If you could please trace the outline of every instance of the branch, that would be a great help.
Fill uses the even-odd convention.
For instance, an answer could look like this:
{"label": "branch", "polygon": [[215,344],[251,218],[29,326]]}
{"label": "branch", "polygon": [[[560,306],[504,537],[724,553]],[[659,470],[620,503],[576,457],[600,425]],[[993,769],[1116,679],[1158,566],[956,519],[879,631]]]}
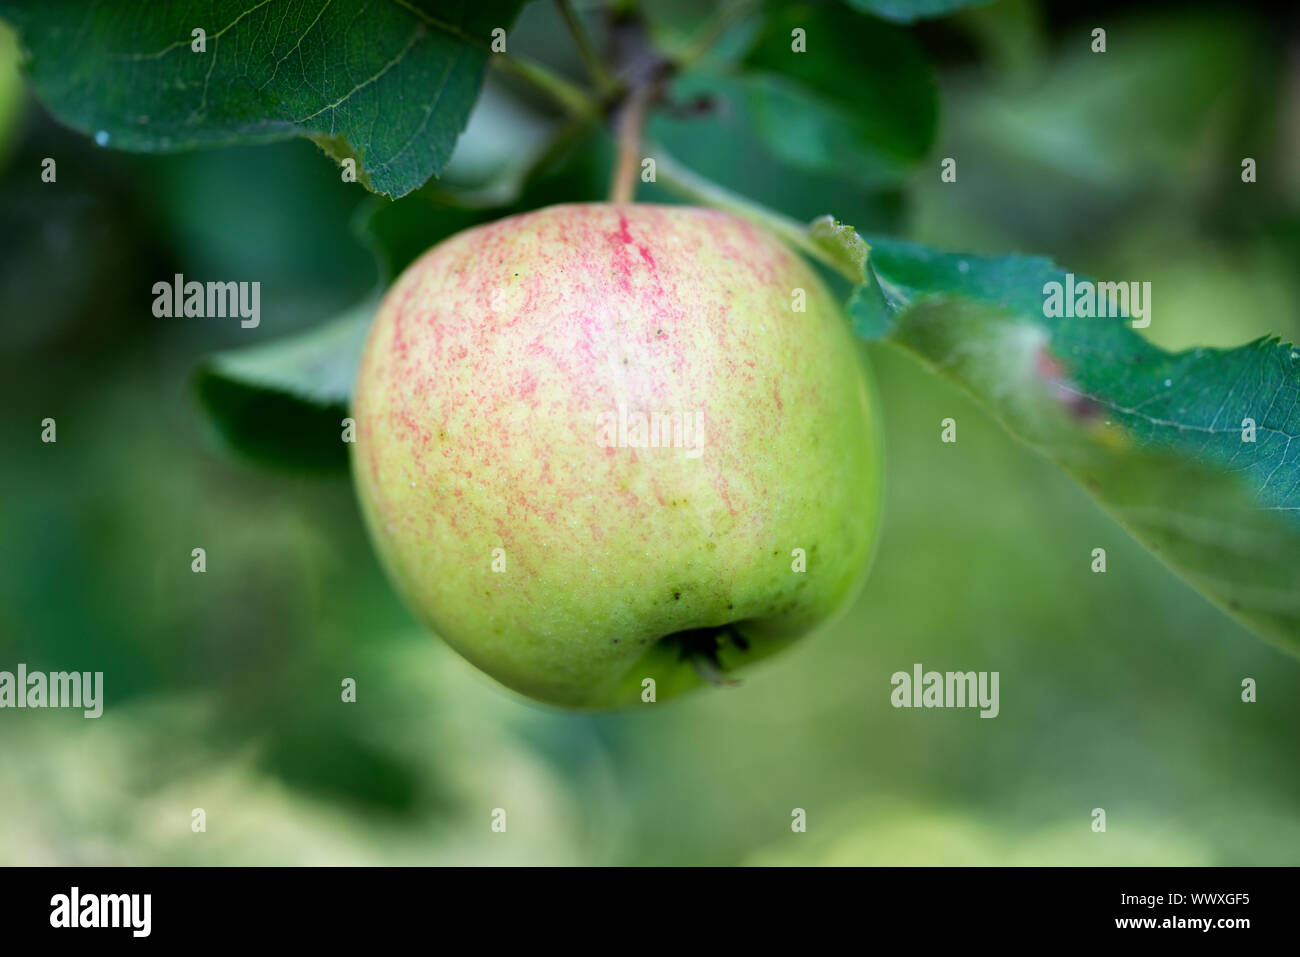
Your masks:
{"label": "branch", "polygon": [[548,68],[534,62],[505,54],[492,54],[488,60],[496,67],[528,83],[560,105],[567,113],[574,117],[593,118],[601,116],[601,107],[599,102],[584,90]]}
{"label": "branch", "polygon": [[593,43],[570,0],[556,0],[556,4],[577,47],[589,75],[602,95],[607,97],[618,91],[619,85],[614,78],[597,52]]}
{"label": "branch", "polygon": [[791,245],[855,283],[862,282],[861,272],[855,273],[827,249],[815,241],[806,225],[733,192],[687,169],[662,150],[656,148],[653,152],[655,157],[657,178],[664,186],[690,200],[732,213],[764,227]]}
{"label": "branch", "polygon": [[756,5],[755,0],[732,0],[720,9],[711,20],[702,26],[690,40],[685,49],[677,58],[678,68],[684,71],[705,57],[728,29],[751,11]]}

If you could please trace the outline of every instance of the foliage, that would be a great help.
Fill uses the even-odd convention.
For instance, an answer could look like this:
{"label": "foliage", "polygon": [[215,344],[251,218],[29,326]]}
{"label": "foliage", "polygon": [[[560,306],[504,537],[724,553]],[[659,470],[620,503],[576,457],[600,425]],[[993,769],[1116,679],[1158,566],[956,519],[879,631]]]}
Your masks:
{"label": "foliage", "polygon": [[[524,836],[516,860],[904,861],[931,839],[934,860],[1295,862],[1297,668],[1206,605],[1118,532],[1121,527],[1235,619],[1291,652],[1300,651],[1300,493],[1294,300],[1300,200],[1283,174],[1239,183],[1242,151],[1281,171],[1288,156],[1269,131],[1287,109],[1269,30],[1244,13],[1114,19],[1110,60],[1091,56],[1078,21],[1046,36],[1032,4],[851,0],[842,4],[750,5],[709,55],[681,64],[646,129],[654,149],[727,188],[737,202],[795,219],[789,236],[829,269],[881,378],[890,456],[887,525],[871,587],[852,615],[795,659],[733,692],[686,702],[657,721],[543,714],[491,693],[466,666],[419,636],[388,596],[341,481],[304,482],[242,468],[197,442],[195,412],[175,400],[189,381],[217,434],[259,460],[327,474],[344,466],[339,429],[374,297],[422,249],[469,225],[549,203],[603,198],[614,147],[592,116],[495,77],[481,99],[491,28],[513,24],[519,3],[0,3],[0,14],[17,29],[34,92],[54,117],[110,150],[41,124],[23,132],[9,87],[0,84],[0,160],[20,150],[0,188],[13,413],[5,447],[20,448],[30,422],[57,413],[61,442],[6,468],[6,536],[26,547],[0,594],[7,660],[110,668],[119,707],[104,726],[5,726],[24,746],[0,748],[4,856],[26,862],[77,834],[77,862],[191,861],[189,844],[163,842],[138,813],[183,816],[196,782],[242,815],[247,837],[221,847],[230,861],[264,860],[270,839],[283,859],[380,860],[466,860],[475,815],[507,777],[541,809],[552,837]],[[230,261],[232,247],[263,263],[313,259],[252,339],[172,326],[157,335],[137,294],[162,267]],[[904,723],[882,703],[889,671],[917,660],[952,666],[992,659],[1021,679],[992,739],[978,722]],[[1153,329],[1135,330],[1123,319],[1047,317],[1042,286],[1069,271],[1083,277],[1181,276],[1197,294],[1156,281]],[[497,93],[530,112],[553,140],[536,153],[494,127],[492,147],[519,159],[491,182],[470,182],[453,154],[484,134],[466,121]],[[203,190],[205,163],[218,163],[266,207],[293,210],[294,228],[194,229],[220,203]],[[785,847],[789,801],[836,810],[846,838]],[[257,146],[283,166],[252,167],[249,150],[190,151],[298,137],[359,161],[360,187],[303,143]],[[1123,853],[1072,830],[1100,792],[1115,797]],[[357,673],[359,642],[371,662],[355,722],[336,718],[336,675]],[[360,236],[380,264],[373,291],[337,279],[365,256],[339,224],[354,205]],[[687,51],[700,24],[652,5],[657,29]],[[572,84],[582,65],[556,43],[525,51]],[[296,181],[320,174],[349,199],[293,204]],[[77,810],[84,777],[67,769],[91,755],[103,815]],[[197,540],[212,544],[212,571],[198,586],[179,561]],[[60,157],[60,191],[28,183],[44,155]],[[784,41],[797,18],[818,58],[797,61]],[[1238,676],[1268,676],[1258,707],[1239,704]],[[509,36],[513,52],[546,9],[530,4]],[[938,180],[940,158],[959,155],[961,191]],[[640,198],[681,202],[665,176]],[[1090,575],[1089,552],[1106,546],[1110,574]],[[60,275],[31,296],[15,276]],[[958,420],[958,443],[938,443],[940,419]],[[590,839],[610,822],[626,822],[618,842]],[[979,69],[943,52],[968,42]],[[207,29],[207,54],[190,52],[193,27]],[[670,754],[674,775],[645,773]],[[1053,258],[986,253],[1041,249]]]}

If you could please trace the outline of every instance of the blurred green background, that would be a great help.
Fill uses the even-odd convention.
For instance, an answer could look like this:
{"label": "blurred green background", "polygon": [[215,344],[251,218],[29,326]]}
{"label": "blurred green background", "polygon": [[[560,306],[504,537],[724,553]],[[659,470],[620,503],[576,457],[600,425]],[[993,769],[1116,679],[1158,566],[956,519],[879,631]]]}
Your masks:
{"label": "blurred green background", "polygon": [[[843,619],[750,675],[742,686],[620,714],[574,715],[534,705],[496,686],[415,625],[377,568],[346,478],[261,470],[224,448],[192,397],[192,370],[211,351],[273,339],[344,309],[374,286],[376,263],[353,226],[376,203],[306,142],[156,157],[108,152],[54,124],[22,84],[12,35],[0,28],[0,319],[3,329],[0,669],[104,671],[107,706],[98,721],[61,711],[0,711],[0,864],[694,863],[1300,864],[1300,664],[1230,621],[1135,543],[1070,480],[1011,440],[963,396],[891,348],[867,349],[883,395],[888,462],[886,515],[874,573]],[[950,249],[1047,254],[1080,273],[1154,281],[1154,338],[1167,347],[1236,344],[1268,332],[1296,338],[1300,284],[1300,44],[1260,6],[1099,5],[1082,20],[1026,2],[1003,1],[917,29],[940,74],[940,135],[931,157],[902,189],[876,190],[746,165],[730,180],[796,216],[833,212],[865,231],[897,233]],[[548,121],[494,77],[446,180],[478,185],[539,136]],[[154,319],[151,285],[172,275],[261,279],[262,326]],[[889,676],[917,662],[929,669],[1000,671],[1001,715],[891,709]],[[658,119],[655,135],[716,176],[738,161],[704,120]],[[547,4],[530,5],[512,34],[535,55],[578,74]],[[663,3],[661,30],[697,15],[690,3]],[[1105,61],[1087,51],[1096,23],[1109,29]],[[958,183],[939,183],[938,158],[958,157]],[[1260,183],[1240,183],[1241,157],[1259,160]],[[938,442],[939,421],[958,419],[958,444]],[[1108,549],[1108,574],[1089,572],[1092,548]],[[207,574],[190,573],[190,549],[207,548]],[[39,422],[57,419],[58,444],[41,444]],[[1259,703],[1240,702],[1242,678],[1258,680]],[[58,160],[58,184],[39,181],[45,156]],[[357,679],[358,702],[340,703],[342,678]],[[791,809],[807,810],[808,833],[791,833]],[[495,807],[510,814],[505,835],[489,829]],[[1108,811],[1107,833],[1090,830],[1094,807]],[[207,833],[190,830],[194,807],[206,809]]]}

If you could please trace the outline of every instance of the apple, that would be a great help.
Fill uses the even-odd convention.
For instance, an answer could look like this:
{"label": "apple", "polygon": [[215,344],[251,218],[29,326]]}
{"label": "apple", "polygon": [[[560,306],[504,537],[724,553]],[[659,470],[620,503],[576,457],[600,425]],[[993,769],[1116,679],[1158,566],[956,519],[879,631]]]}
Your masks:
{"label": "apple", "polygon": [[476,666],[525,696],[568,707],[606,708],[664,699],[707,681],[731,682],[736,671],[788,645],[845,606],[865,577],[879,521],[881,452],[872,390],[861,352],[829,290],[802,259],[765,230],[730,214],[700,208],[597,203],[558,205],[464,231],[431,248],[401,275],[383,301],[364,349],[355,390],[352,465],[363,514],[382,561],[416,617]]}

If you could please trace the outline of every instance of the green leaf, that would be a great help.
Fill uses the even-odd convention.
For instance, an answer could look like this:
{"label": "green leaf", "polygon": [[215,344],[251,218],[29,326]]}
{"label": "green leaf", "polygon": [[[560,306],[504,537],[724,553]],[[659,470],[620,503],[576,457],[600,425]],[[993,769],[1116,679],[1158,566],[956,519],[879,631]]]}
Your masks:
{"label": "green leaf", "polygon": [[827,215],[814,220],[808,228],[808,235],[811,242],[831,259],[840,273],[857,281],[867,281],[870,247],[853,228]]}
{"label": "green leaf", "polygon": [[967,7],[988,5],[993,0],[846,0],[849,6],[857,10],[900,23],[908,23],[921,19],[946,16]]}
{"label": "green leaf", "polygon": [[[891,183],[904,177],[925,156],[933,140],[937,116],[937,91],[925,54],[905,29],[831,5],[795,4],[770,10],[754,43],[742,61],[738,87],[721,91],[744,116],[768,151],[790,165],[813,172],[837,174],[858,183]],[[802,30],[807,52],[793,50],[795,30]]]}
{"label": "green leaf", "polygon": [[306,470],[332,470],[346,467],[348,459],[341,420],[347,415],[358,359],[379,300],[376,295],[353,306],[342,314],[308,332],[255,346],[222,352],[211,357],[196,371],[195,392],[221,437],[240,452],[264,464]]}
{"label": "green leaf", "polygon": [[[151,152],[308,136],[337,158],[356,157],[359,178],[376,192],[401,197],[440,172],[466,123],[482,83],[493,28],[509,28],[524,0],[397,0],[375,3],[358,0],[321,0],[289,4],[258,0],[159,3],[146,0],[51,0],[38,4],[0,0],[0,13],[16,25],[30,57],[28,67],[38,94],[58,119],[109,147]],[[192,30],[206,31],[206,51],[192,50]]]}
{"label": "green leaf", "polygon": [[[1121,524],[1199,590],[1261,634],[1300,654],[1300,441],[1300,351],[1275,339],[1262,339],[1234,349],[1197,349],[1171,354],[1145,341],[1121,318],[1051,318],[1044,315],[1045,284],[1066,281],[1065,273],[1045,259],[1016,257],[989,258],[943,253],[911,243],[873,239],[869,282],[856,289],[848,308],[858,334],[901,347],[973,395],[1012,433],[1072,474]],[[1243,441],[1243,420],[1256,422],[1256,442]]]}

